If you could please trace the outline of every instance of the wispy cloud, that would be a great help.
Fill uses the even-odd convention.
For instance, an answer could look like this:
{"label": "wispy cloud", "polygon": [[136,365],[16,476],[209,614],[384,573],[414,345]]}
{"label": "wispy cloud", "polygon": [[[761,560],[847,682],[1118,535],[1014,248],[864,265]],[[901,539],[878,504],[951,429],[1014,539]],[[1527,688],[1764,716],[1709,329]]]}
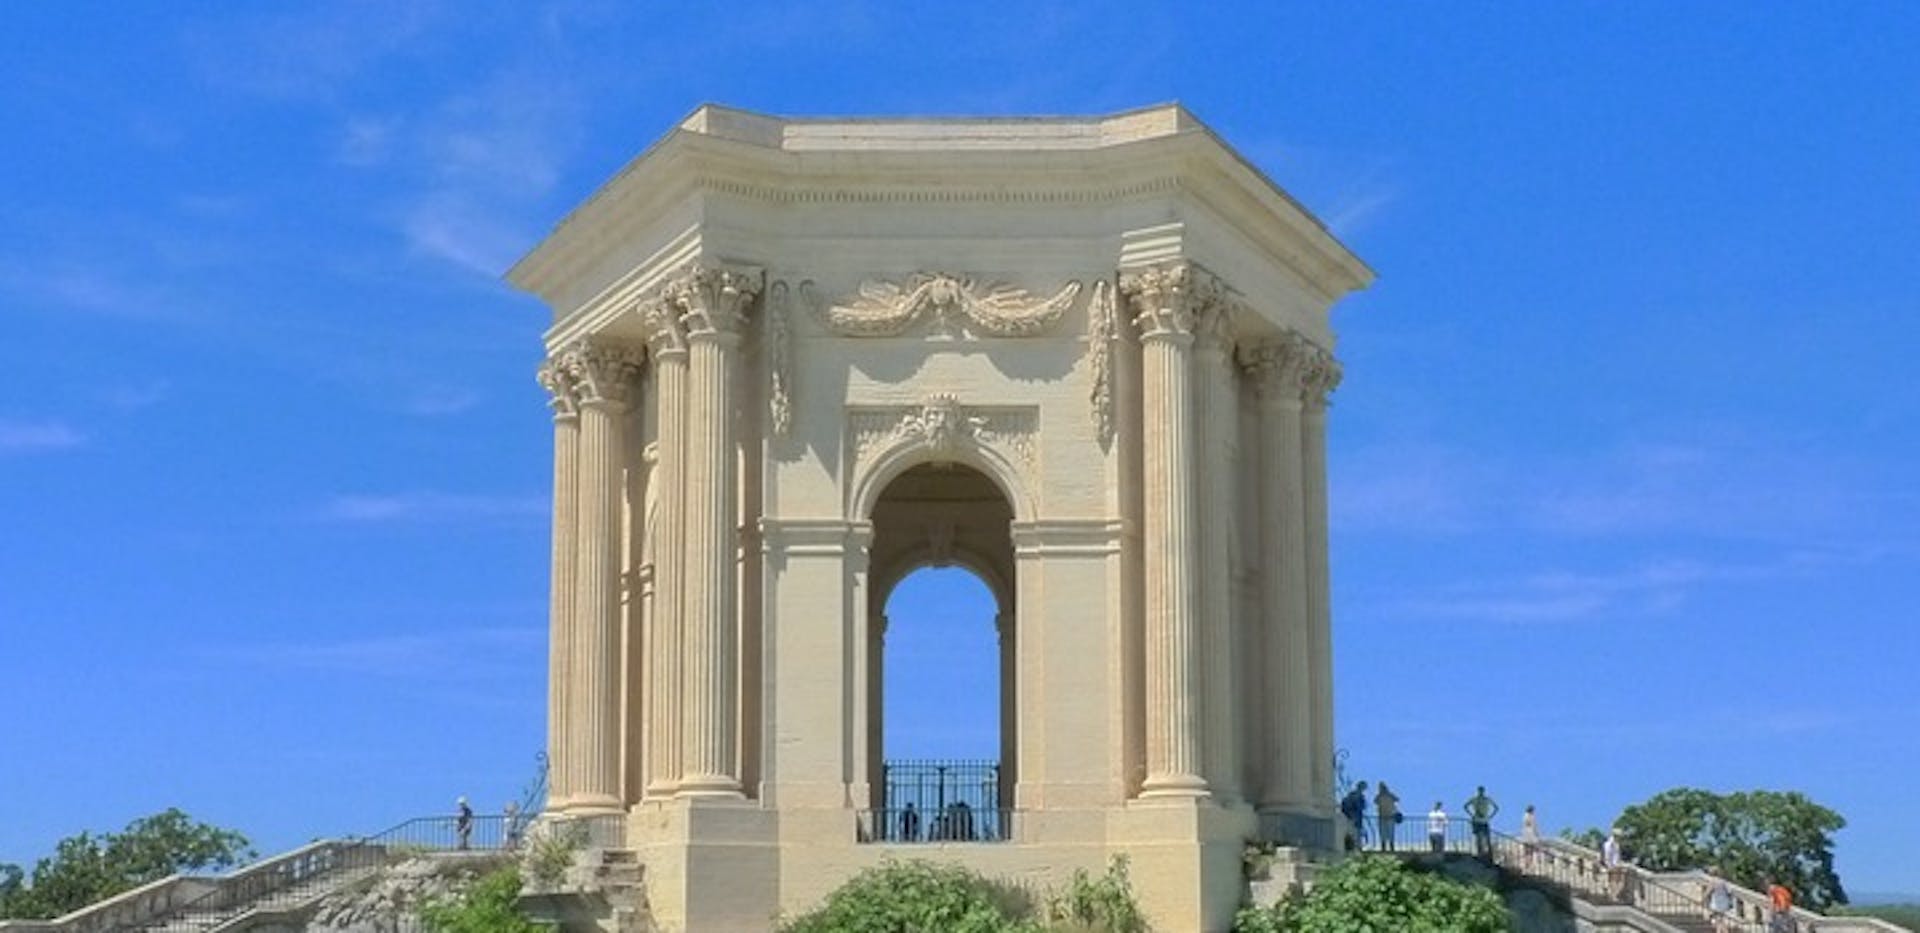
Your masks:
{"label": "wispy cloud", "polygon": [[31,422],[0,419],[0,456],[47,453],[77,448],[86,443],[85,435],[62,421],[43,421]]}
{"label": "wispy cloud", "polygon": [[530,627],[462,629],[448,632],[406,634],[325,641],[248,645],[223,645],[208,652],[219,659],[266,667],[384,677],[410,677],[433,676],[448,680],[463,676],[489,676],[500,671],[499,656],[517,657],[536,652],[544,645],[547,633],[543,627]]}
{"label": "wispy cloud", "polygon": [[436,386],[418,390],[404,400],[403,409],[408,414],[423,417],[436,417],[458,414],[472,409],[482,399],[479,394],[470,390],[454,387]]}
{"label": "wispy cloud", "polygon": [[324,522],[378,524],[438,522],[518,520],[544,517],[549,511],[549,500],[543,496],[527,497],[460,495],[431,492],[408,492],[393,494],[349,494],[336,496],[312,513],[316,519]]}
{"label": "wispy cloud", "polygon": [[299,99],[328,99],[382,60],[403,52],[412,42],[439,23],[445,11],[440,3],[351,0],[291,12],[251,15],[198,29],[187,36],[187,47],[194,64],[217,86],[269,97]]}
{"label": "wispy cloud", "polygon": [[101,400],[113,408],[125,412],[140,411],[161,404],[171,393],[171,384],[164,380],[157,380],[146,383],[123,385],[110,387],[101,393]]}
{"label": "wispy cloud", "polygon": [[1695,591],[1709,586],[1802,577],[1822,567],[1874,559],[1871,553],[1844,554],[1798,550],[1764,562],[1734,563],[1679,559],[1653,561],[1615,572],[1548,571],[1512,579],[1460,583],[1397,601],[1388,608],[1396,614],[1426,619],[1515,624],[1574,622],[1596,619],[1646,618],[1677,610]]}

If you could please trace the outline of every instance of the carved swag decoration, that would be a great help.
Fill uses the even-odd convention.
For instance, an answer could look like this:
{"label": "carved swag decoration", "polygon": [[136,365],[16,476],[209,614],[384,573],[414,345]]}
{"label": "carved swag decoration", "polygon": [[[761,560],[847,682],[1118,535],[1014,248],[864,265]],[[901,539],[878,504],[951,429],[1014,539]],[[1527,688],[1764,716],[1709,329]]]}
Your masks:
{"label": "carved swag decoration", "polygon": [[903,334],[916,323],[925,321],[929,338],[1025,337],[1041,334],[1053,327],[1071,306],[1083,287],[1079,281],[1069,281],[1052,297],[1035,298],[1027,290],[1001,282],[982,283],[972,278],[942,272],[918,273],[903,283],[869,281],[861,285],[857,295],[840,303],[823,303],[809,282],[801,284],[801,294],[822,324],[837,335],[851,337],[891,337]]}

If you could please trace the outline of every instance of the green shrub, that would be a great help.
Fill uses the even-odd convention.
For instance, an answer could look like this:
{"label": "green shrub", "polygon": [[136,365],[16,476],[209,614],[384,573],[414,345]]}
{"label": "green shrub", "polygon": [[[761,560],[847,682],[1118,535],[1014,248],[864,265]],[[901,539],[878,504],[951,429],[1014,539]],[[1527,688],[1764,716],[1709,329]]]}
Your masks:
{"label": "green shrub", "polygon": [[1395,859],[1373,856],[1350,858],[1321,877],[1309,893],[1288,898],[1268,908],[1245,908],[1235,917],[1234,933],[1348,933],[1369,930],[1399,933],[1500,933],[1508,928],[1508,915],[1498,895],[1489,889],[1407,869]]}
{"label": "green shrub", "polygon": [[454,896],[430,901],[419,908],[418,913],[425,927],[433,933],[541,933],[541,929],[520,912],[517,903],[522,880],[514,868],[505,868],[482,877],[466,890]]}
{"label": "green shrub", "polygon": [[864,870],[828,896],[823,905],[781,926],[784,933],[922,933],[929,930],[944,933],[1036,933],[1040,929],[1029,920],[1032,906],[1024,892],[995,882],[961,867],[918,860],[903,862],[889,860],[877,867]]}
{"label": "green shrub", "polygon": [[1048,916],[1054,930],[1082,930],[1103,933],[1145,933],[1147,926],[1134,899],[1128,875],[1128,861],[1125,855],[1116,855],[1103,875],[1095,880],[1083,869],[1076,870],[1066,889],[1049,899]]}

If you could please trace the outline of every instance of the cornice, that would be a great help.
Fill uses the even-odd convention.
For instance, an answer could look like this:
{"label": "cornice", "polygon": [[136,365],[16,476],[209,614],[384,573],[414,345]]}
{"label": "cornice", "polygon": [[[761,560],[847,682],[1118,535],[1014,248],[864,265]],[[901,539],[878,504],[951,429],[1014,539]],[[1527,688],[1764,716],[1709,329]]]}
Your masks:
{"label": "cornice", "polygon": [[1261,250],[1293,270],[1327,302],[1370,283],[1374,274],[1292,198],[1204,126],[1182,113],[1180,128],[1156,135],[1077,148],[931,148],[909,149],[813,148],[796,151],[678,128],[627,165],[507,273],[512,284],[551,299],[557,291],[678,204],[703,193],[779,205],[834,204],[1106,204],[1135,198],[1188,195],[1244,234]]}

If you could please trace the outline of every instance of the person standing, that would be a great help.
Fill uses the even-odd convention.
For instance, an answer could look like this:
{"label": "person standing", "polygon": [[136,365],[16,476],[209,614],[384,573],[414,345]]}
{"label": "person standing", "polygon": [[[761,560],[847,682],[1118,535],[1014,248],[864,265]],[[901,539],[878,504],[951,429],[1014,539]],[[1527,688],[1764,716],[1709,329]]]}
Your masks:
{"label": "person standing", "polygon": [[1398,806],[1399,798],[1391,792],[1387,784],[1383,780],[1378,786],[1375,796],[1375,808],[1380,846],[1383,851],[1396,851],[1395,840],[1398,825],[1403,819]]}
{"label": "person standing", "polygon": [[1792,915],[1793,905],[1793,897],[1791,891],[1777,880],[1769,881],[1768,893],[1772,914],[1769,930],[1773,933],[1797,933],[1797,922]]}
{"label": "person standing", "polygon": [[1430,848],[1433,853],[1443,853],[1445,849],[1449,818],[1443,807],[1442,801],[1436,800],[1433,809],[1429,812],[1427,817]]}
{"label": "person standing", "polygon": [[520,841],[521,831],[519,820],[519,804],[514,801],[510,801],[505,804],[503,815],[503,823],[502,845],[505,850],[510,852],[518,849]]}
{"label": "person standing", "polygon": [[1540,844],[1537,816],[1534,805],[1529,804],[1524,808],[1521,832],[1521,840],[1523,844],[1525,865],[1528,870],[1533,870]]}
{"label": "person standing", "polygon": [[1601,847],[1602,863],[1607,875],[1610,896],[1616,900],[1620,900],[1624,890],[1626,874],[1618,838],[1618,828],[1611,828]]}
{"label": "person standing", "polygon": [[1350,833],[1346,849],[1350,851],[1357,848],[1363,848],[1365,843],[1364,825],[1367,783],[1361,780],[1341,801],[1340,810],[1348,822]]}
{"label": "person standing", "polygon": [[473,823],[473,812],[465,796],[460,796],[457,801],[457,814],[455,826],[457,838],[457,849],[466,851],[469,847]]}
{"label": "person standing", "polygon": [[1484,786],[1478,786],[1476,790],[1476,795],[1467,801],[1464,808],[1469,818],[1474,840],[1475,854],[1481,858],[1490,860],[1493,854],[1490,827],[1491,818],[1498,813],[1499,807],[1487,794]]}
{"label": "person standing", "polygon": [[1714,866],[1707,869],[1706,890],[1703,902],[1708,917],[1715,933],[1728,933],[1734,904],[1731,888],[1718,867]]}

